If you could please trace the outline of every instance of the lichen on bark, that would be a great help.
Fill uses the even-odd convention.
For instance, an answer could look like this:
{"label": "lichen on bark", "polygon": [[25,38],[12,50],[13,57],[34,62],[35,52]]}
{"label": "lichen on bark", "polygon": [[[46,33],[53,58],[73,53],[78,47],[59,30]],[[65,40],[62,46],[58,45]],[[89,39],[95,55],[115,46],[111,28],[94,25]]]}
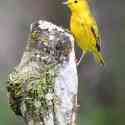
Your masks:
{"label": "lichen on bark", "polygon": [[24,118],[24,119],[28,125],[67,125],[72,124],[72,118],[74,111],[73,109],[77,106],[75,101],[77,96],[77,74],[75,61],[74,46],[73,42],[74,42],[72,35],[63,29],[53,24],[46,21],[39,20],[31,25],[29,36],[24,53],[19,64],[14,68],[13,72],[9,75],[7,84],[7,88],[9,97],[9,102],[12,109],[16,114]]}

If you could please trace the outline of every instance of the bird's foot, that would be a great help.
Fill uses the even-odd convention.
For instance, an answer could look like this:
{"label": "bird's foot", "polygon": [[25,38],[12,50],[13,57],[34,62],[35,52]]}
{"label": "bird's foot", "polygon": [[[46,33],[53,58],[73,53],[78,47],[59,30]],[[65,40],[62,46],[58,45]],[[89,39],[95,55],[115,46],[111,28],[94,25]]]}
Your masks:
{"label": "bird's foot", "polygon": [[77,66],[79,66],[84,57],[84,56],[83,52],[79,59],[76,58],[75,61]]}

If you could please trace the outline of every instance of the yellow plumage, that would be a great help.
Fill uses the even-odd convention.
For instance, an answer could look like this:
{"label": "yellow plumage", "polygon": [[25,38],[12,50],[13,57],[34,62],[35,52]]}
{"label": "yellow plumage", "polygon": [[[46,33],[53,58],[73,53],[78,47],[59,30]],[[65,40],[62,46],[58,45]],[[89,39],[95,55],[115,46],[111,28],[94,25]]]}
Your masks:
{"label": "yellow plumage", "polygon": [[90,9],[88,5],[88,1],[86,0],[68,0],[64,3],[67,4],[70,9],[71,13],[70,22],[70,29],[76,39],[76,40],[78,43],[79,47],[83,50],[84,54],[88,52],[90,52],[94,55],[96,62],[100,64],[100,63],[104,65],[104,60],[102,55],[100,51],[100,45],[101,47],[100,38],[100,34],[98,28],[98,27],[94,18],[91,14]]}

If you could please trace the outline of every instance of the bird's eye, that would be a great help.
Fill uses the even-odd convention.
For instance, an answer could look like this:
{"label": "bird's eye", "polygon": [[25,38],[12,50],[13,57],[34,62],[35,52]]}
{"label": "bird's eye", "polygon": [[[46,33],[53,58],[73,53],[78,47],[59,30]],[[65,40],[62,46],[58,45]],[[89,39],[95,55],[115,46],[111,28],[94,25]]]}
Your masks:
{"label": "bird's eye", "polygon": [[79,3],[77,2],[79,1],[75,0],[74,3]]}

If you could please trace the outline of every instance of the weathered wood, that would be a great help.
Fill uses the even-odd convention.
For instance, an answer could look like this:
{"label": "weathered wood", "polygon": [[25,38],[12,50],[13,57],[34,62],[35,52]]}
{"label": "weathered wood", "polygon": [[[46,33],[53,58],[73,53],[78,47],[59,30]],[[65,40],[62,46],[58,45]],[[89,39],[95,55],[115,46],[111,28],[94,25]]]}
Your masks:
{"label": "weathered wood", "polygon": [[10,73],[7,84],[7,88],[9,96],[10,105],[13,111],[18,115],[24,118],[27,124],[28,125],[74,125],[76,118],[76,112],[75,112],[77,105],[77,95],[78,83],[76,65],[75,61],[74,44],[74,40],[71,34],[65,30],[49,22],[40,20],[32,24],[31,25],[29,36],[26,47],[19,65],[16,66],[12,73]]}

